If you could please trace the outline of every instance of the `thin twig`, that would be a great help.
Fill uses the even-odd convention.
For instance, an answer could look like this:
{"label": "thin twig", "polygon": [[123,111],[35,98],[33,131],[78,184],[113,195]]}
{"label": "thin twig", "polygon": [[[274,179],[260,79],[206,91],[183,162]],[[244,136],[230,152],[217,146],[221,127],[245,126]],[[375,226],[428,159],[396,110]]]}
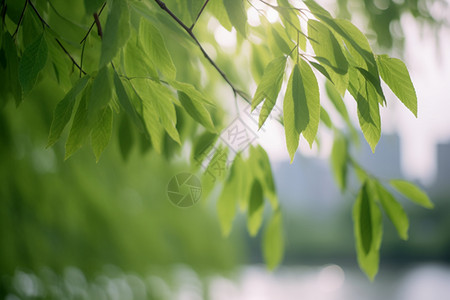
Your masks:
{"label": "thin twig", "polygon": [[[83,38],[80,42],[81,45],[85,40],[86,40],[95,24],[95,19],[94,21],[91,25],[87,32]],[[106,3],[105,1],[101,8],[98,14],[98,16],[100,16],[103,10],[106,5]]]}
{"label": "thin twig", "polygon": [[25,2],[25,3],[22,11],[16,28],[12,36],[14,38],[18,31],[21,23],[23,19],[28,3],[28,1]]}
{"label": "thin twig", "polygon": [[242,91],[236,88],[226,75],[217,65],[207,53],[200,43],[195,35],[190,28],[173,13],[166,5],[163,1],[159,0],[154,0],[160,7],[162,9],[172,17],[172,19],[176,21],[191,37],[198,46],[204,56],[209,62],[217,71],[221,76],[228,84],[232,89],[235,96],[238,95],[248,103],[249,103],[250,105],[251,101],[247,95]]}
{"label": "thin twig", "polygon": [[100,37],[101,39],[103,35],[101,24],[99,19],[99,15],[96,13],[93,14],[95,25],[96,23],[97,28],[97,32]]}
{"label": "thin twig", "polygon": [[49,28],[50,28],[50,27],[46,21],[45,21],[37,10],[36,8],[31,1],[32,0],[27,0],[27,1],[30,5],[40,20],[44,28],[45,26]]}
{"label": "thin twig", "polygon": [[67,51],[60,41],[56,38],[55,39],[56,41],[65,53],[68,55],[72,62],[80,71],[81,72],[85,75],[86,73],[78,64],[68,51]]}
{"label": "thin twig", "polygon": [[203,5],[198,14],[197,15],[196,19],[195,20],[191,26],[190,25],[190,30],[193,30],[194,27],[201,15],[209,1],[210,0],[206,0]]}

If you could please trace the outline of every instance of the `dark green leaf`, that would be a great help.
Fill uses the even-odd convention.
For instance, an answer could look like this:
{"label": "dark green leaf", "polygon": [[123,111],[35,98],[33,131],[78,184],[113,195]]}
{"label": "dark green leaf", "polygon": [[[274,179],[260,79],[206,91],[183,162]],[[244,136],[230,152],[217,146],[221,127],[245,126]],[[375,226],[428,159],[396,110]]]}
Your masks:
{"label": "dark green leaf", "polygon": [[133,135],[133,131],[131,127],[131,123],[128,118],[127,115],[124,115],[121,120],[119,124],[118,132],[118,136],[119,148],[123,159],[126,161],[132,149],[134,141]]}
{"label": "dark green leaf", "polygon": [[92,114],[103,108],[111,101],[112,97],[112,90],[110,74],[109,70],[107,66],[101,68],[97,74],[92,84],[92,88],[89,103],[89,113]]}
{"label": "dark green leaf", "polygon": [[38,38],[25,49],[19,66],[19,79],[22,89],[24,93],[28,93],[33,87],[36,81],[37,77],[39,73],[44,67],[46,63],[47,59],[48,50],[43,33]]}
{"label": "dark green leaf", "polygon": [[111,9],[108,15],[105,27],[104,28],[102,44],[100,60],[100,68],[104,67],[107,64],[114,58],[120,49],[124,46],[128,39],[130,35],[130,16],[126,0],[114,0],[111,5]]}
{"label": "dark green leaf", "polygon": [[261,184],[258,180],[254,180],[252,184],[250,195],[250,199],[248,211],[247,224],[248,230],[251,236],[255,236],[257,234],[262,223],[264,206],[263,191]]}
{"label": "dark green leaf", "polygon": [[111,136],[112,130],[112,125],[113,117],[111,108],[108,106],[100,110],[94,123],[92,128],[91,135],[91,144],[98,163],[101,155],[108,144]]}
{"label": "dark green leaf", "polygon": [[77,111],[75,114],[69,134],[65,147],[65,159],[67,159],[80,148],[81,148],[89,134],[90,130],[88,122],[88,118],[87,99],[89,91],[85,91],[78,106]]}
{"label": "dark green leaf", "polygon": [[92,15],[93,13],[98,12],[99,8],[100,8],[104,1],[102,0],[84,0],[85,9],[87,14]]}
{"label": "dark green leaf", "polygon": [[77,81],[72,88],[58,104],[55,109],[48,139],[47,146],[48,147],[52,146],[60,137],[66,125],[69,121],[76,101],[75,101],[80,92],[85,88],[89,80],[90,76],[85,76]]}

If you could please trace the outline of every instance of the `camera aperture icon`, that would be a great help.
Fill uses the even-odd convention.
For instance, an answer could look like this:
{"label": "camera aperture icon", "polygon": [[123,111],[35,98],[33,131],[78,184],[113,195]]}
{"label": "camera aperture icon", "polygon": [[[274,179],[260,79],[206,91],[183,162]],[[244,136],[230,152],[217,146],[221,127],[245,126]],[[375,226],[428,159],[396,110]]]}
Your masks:
{"label": "camera aperture icon", "polygon": [[170,179],[167,189],[167,192],[169,199],[175,206],[184,208],[192,206],[198,202],[201,196],[202,190],[201,183],[197,176],[190,173],[184,172],[185,173],[180,173]]}

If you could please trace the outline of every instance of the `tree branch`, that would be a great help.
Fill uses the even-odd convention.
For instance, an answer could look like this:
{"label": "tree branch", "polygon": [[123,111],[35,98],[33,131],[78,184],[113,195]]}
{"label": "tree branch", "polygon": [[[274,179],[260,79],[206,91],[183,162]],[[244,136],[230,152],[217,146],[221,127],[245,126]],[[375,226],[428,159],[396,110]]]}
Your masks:
{"label": "tree branch", "polygon": [[190,27],[190,30],[193,30],[194,27],[201,15],[209,1],[210,0],[206,0],[203,5],[198,14],[197,15],[197,16],[193,23]]}
{"label": "tree branch", "polygon": [[232,89],[235,96],[238,95],[248,103],[249,103],[250,105],[251,101],[247,95],[242,91],[235,87],[225,74],[210,57],[200,43],[195,35],[190,28],[175,15],[166,5],[163,1],[159,0],[154,0],[160,7],[162,9],[167,13],[186,31],[198,46],[204,56],[209,62],[217,71]]}
{"label": "tree branch", "polygon": [[[81,45],[85,40],[86,40],[90,33],[96,23],[95,20],[94,21],[91,25],[87,32],[83,38],[80,42]],[[102,6],[98,14],[98,16],[100,16],[103,10],[106,5],[106,1]]]}
{"label": "tree branch", "polygon": [[69,57],[74,65],[84,74],[86,74],[86,72],[82,69],[71,55],[65,48],[60,41],[56,38],[55,39],[56,41],[62,49]]}
{"label": "tree branch", "polygon": [[25,2],[25,3],[22,11],[16,28],[12,36],[14,38],[18,31],[21,23],[23,19],[28,3],[28,1]]}

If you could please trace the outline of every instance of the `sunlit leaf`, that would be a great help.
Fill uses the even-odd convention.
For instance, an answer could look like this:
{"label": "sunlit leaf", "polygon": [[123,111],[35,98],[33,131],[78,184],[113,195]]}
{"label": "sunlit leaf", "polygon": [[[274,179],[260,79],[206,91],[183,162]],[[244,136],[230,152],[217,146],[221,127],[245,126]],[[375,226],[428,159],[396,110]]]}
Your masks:
{"label": "sunlit leaf", "polygon": [[409,199],[414,202],[426,208],[430,209],[434,207],[434,205],[429,198],[426,193],[422,190],[416,185],[410,182],[403,180],[391,180],[390,183],[392,187],[393,187],[402,194]]}
{"label": "sunlit leaf", "polygon": [[272,270],[278,266],[282,260],[284,252],[283,224],[281,211],[277,210],[271,218],[267,226],[266,226],[263,238],[263,256],[269,270]]}
{"label": "sunlit leaf", "polygon": [[391,58],[386,55],[380,55],[376,57],[376,58],[380,74],[383,80],[406,107],[417,117],[417,96],[408,71],[404,63],[400,60],[395,58]]}
{"label": "sunlit leaf", "polygon": [[407,216],[403,208],[399,202],[395,199],[393,195],[386,190],[377,180],[375,186],[377,191],[378,197],[383,207],[389,218],[392,222],[396,228],[400,238],[404,240],[408,240],[408,235],[409,221]]}
{"label": "sunlit leaf", "polygon": [[244,1],[240,0],[223,0],[223,3],[227,12],[228,16],[229,19],[231,23],[242,36],[246,37],[247,27],[246,29],[247,23],[247,15],[244,4]]}
{"label": "sunlit leaf", "polygon": [[347,161],[348,157],[347,148],[347,141],[342,135],[338,135],[334,140],[331,155],[331,164],[334,177],[341,191],[344,191],[346,187],[347,177]]}

